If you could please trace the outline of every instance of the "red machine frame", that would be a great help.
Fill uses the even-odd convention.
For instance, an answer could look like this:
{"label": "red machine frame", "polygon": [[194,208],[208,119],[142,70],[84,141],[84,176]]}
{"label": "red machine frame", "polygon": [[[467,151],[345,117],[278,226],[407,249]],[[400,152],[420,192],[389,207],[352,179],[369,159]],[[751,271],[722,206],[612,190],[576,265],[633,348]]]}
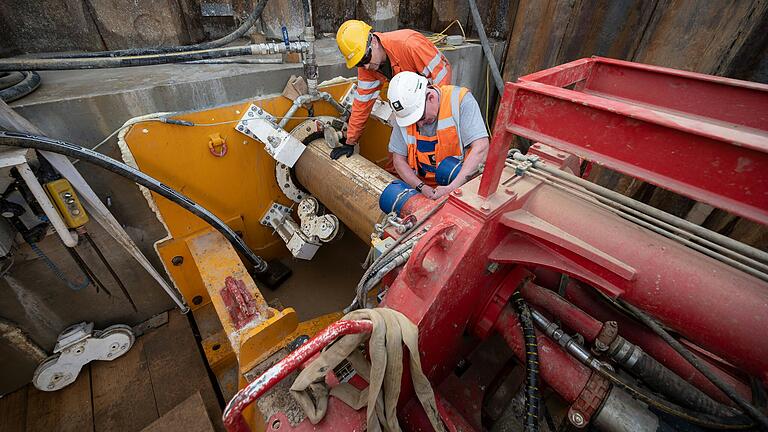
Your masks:
{"label": "red machine frame", "polygon": [[[768,222],[768,86],[607,59],[591,57],[521,78],[516,84],[506,83],[484,175],[454,191],[444,206],[429,219],[430,229],[414,247],[411,257],[389,287],[382,306],[399,310],[418,326],[422,368],[435,387],[453,371],[457,363],[493,332],[499,333],[521,359],[524,343],[508,298],[518,289],[535,305],[563,321],[565,325],[594,339],[600,320],[616,320],[623,337],[664,361],[668,367],[720,402],[730,402],[656,336],[615,313],[600,297],[621,299],[649,313],[676,333],[744,396],[750,397],[743,373],[755,376],[768,385],[768,341],[758,336],[768,327],[768,283],[626,220],[586,199],[565,192],[533,176],[521,175],[505,165],[513,133],[539,141],[528,152],[551,166],[575,172],[581,157],[763,223]],[[595,374],[545,336],[539,334],[541,378],[584,416],[595,414],[608,396]],[[298,367],[295,355],[271,369],[237,396],[224,415],[228,427],[238,424],[241,409],[254,399],[254,388],[289,364]],[[579,282],[567,289],[565,306],[537,296],[533,283],[552,288],[547,274],[564,274]],[[414,394],[406,379],[401,392],[401,417],[409,430],[427,424],[424,415],[409,402]],[[436,394],[448,423],[479,430],[479,425],[459,415],[454,407],[463,402],[451,394]],[[418,219],[430,211],[434,203],[416,195],[402,210]],[[312,429],[338,430],[338,416],[330,415]],[[309,429],[304,422],[294,429]]]}

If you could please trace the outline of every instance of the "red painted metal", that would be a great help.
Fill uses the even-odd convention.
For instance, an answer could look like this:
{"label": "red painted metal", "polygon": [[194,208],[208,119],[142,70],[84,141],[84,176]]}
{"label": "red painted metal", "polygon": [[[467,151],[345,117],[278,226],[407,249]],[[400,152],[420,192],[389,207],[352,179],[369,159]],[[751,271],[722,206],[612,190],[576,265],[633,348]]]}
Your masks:
{"label": "red painted metal", "polygon": [[[575,196],[546,185],[542,185],[525,197],[519,208],[504,215],[500,221],[511,229],[490,256],[493,260],[550,268],[585,282],[612,297],[620,297],[649,313],[690,340],[768,383],[768,343],[753,337],[768,326],[768,284],[720,262],[691,250],[680,244],[637,226]],[[722,325],[726,318],[729,325]]]}
{"label": "red painted metal", "polygon": [[[599,294],[580,284],[571,282],[567,287],[565,293],[565,298],[575,306],[586,311],[595,318],[602,321],[617,321],[621,336],[639,346],[647,353],[676,373],[715,399],[731,406],[732,401],[664,341],[651,331],[624,314],[613,308],[600,298]],[[745,383],[724,371],[721,367],[703,356],[698,356],[719,378],[728,384],[747,400],[751,400],[752,396],[750,387]]]}
{"label": "red painted metal", "polygon": [[366,409],[355,410],[331,395],[328,400],[328,406],[325,417],[321,421],[314,425],[307,419],[305,419],[293,427],[285,413],[279,412],[270,417],[266,424],[266,430],[270,432],[284,432],[288,431],[305,432],[364,432],[367,428]]}
{"label": "red painted metal", "polygon": [[[503,164],[502,154],[510,143],[510,134],[518,135],[556,147],[651,183],[768,225],[768,85],[752,83],[603,58],[580,60],[520,78],[517,83],[507,85],[499,111],[495,137],[492,141],[480,195],[487,196],[496,191]],[[579,82],[579,91],[562,88]]]}
{"label": "red painted metal", "polygon": [[229,275],[225,280],[225,285],[220,291],[221,297],[228,311],[233,324],[238,330],[259,316],[257,305],[253,297],[246,287],[244,282],[240,279],[235,279]]}
{"label": "red painted metal", "polygon": [[239,391],[226,407],[223,414],[223,422],[229,432],[250,432],[250,428],[242,415],[243,410],[284,378],[297,369],[310,358],[339,337],[345,335],[371,332],[373,326],[370,321],[357,321],[341,320],[332,324],[266,371],[255,380]]}
{"label": "red painted metal", "polygon": [[[537,338],[539,357],[540,377],[551,387],[568,402],[575,402],[587,384],[591,375],[590,370],[564,351],[555,343],[545,335],[537,331]],[[502,311],[496,324],[495,328],[503,337],[518,359],[525,361],[525,343],[516,312],[509,306]]]}
{"label": "red painted metal", "polygon": [[548,312],[560,320],[565,327],[582,335],[586,341],[593,342],[597,337],[602,329],[602,323],[566,301],[561,297],[552,291],[531,283],[522,286],[520,290],[522,295],[527,302],[536,309],[538,309]]}
{"label": "red painted metal", "polygon": [[[506,84],[483,177],[466,183],[424,225],[431,227],[415,245],[409,260],[389,286],[382,306],[400,311],[418,326],[422,369],[435,387],[452,373],[458,361],[472,351],[493,325],[521,360],[524,344],[515,313],[507,305],[498,312],[520,267],[550,269],[596,288],[608,297],[621,298],[647,312],[688,341],[768,383],[768,340],[759,337],[768,325],[768,284],[653,232],[640,227],[576,195],[562,191],[531,176],[517,176],[503,164],[513,133],[550,141],[560,151],[542,144],[533,149],[552,165],[573,170],[575,158],[567,150],[690,196],[756,219],[768,218],[768,142],[764,131],[754,131],[755,125],[768,126],[763,120],[765,100],[754,96],[766,94],[763,86],[601,59],[586,59],[526,77],[516,84]],[[588,381],[591,371],[546,337],[538,335],[542,379],[568,402],[576,400]],[[659,337],[639,333],[623,320],[601,317],[589,307],[576,303],[597,319],[619,321],[620,334],[721,401],[723,397],[678,357],[666,357],[672,349],[658,345]],[[402,383],[400,412],[407,429],[417,429],[420,421],[405,408],[414,402],[412,385],[407,378]],[[750,108],[734,115],[698,105],[721,102],[748,104]],[[229,404],[240,409],[271,377],[264,377]],[[572,326],[584,326],[590,338],[597,327],[582,315],[566,317]],[[420,216],[433,204],[416,197],[406,213]],[[642,88],[663,82],[683,87],[643,94]],[[227,409],[228,426],[242,417]],[[638,86],[639,90],[616,89],[628,85]],[[731,377],[741,393],[745,388]]]}

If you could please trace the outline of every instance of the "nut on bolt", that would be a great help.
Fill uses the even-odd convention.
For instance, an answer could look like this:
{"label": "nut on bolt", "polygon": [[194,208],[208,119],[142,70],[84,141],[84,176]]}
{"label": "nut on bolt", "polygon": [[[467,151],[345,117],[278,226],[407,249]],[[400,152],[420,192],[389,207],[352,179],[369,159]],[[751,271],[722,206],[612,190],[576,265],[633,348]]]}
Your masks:
{"label": "nut on bolt", "polygon": [[575,426],[580,428],[584,426],[585,424],[585,419],[583,415],[579,412],[577,411],[570,411],[568,415],[568,418],[571,423]]}

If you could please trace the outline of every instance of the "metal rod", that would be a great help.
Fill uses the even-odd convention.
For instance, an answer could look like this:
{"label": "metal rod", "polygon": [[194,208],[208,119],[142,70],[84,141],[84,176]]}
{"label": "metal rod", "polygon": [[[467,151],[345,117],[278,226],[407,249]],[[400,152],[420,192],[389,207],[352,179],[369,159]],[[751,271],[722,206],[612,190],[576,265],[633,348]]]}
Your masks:
{"label": "metal rod", "polygon": [[99,289],[103,289],[106,294],[111,297],[112,295],[111,293],[98,278],[75,249],[73,248],[66,248],[69,253],[73,259],[78,265],[80,269],[84,272],[86,276],[94,285],[98,294]]}
{"label": "metal rod", "polygon": [[91,247],[96,253],[115,281],[117,283],[123,294],[129,302],[134,312],[139,312],[134,301],[130,295],[126,287],[121,280],[118,275],[88,232],[83,229],[78,231],[87,241]]}
{"label": "metal rod", "polygon": [[757,268],[763,273],[768,274],[768,265],[743,255],[738,252],[699,236],[676,226],[669,224],[650,215],[641,212],[593,192],[576,188],[568,181],[543,173],[537,173],[535,169],[529,172],[535,176],[540,175],[560,183],[565,186],[592,197],[604,204],[614,208],[644,219],[653,224],[657,224],[664,229],[675,232],[680,235],[683,240],[689,237],[723,254],[727,255],[736,260],[740,260],[743,264]]}
{"label": "metal rod", "polygon": [[[768,274],[764,273],[745,264],[702,246],[678,235],[665,230],[659,227],[598,201],[593,201],[591,196],[584,191],[556,183],[540,173],[529,171],[527,174],[556,188],[569,193],[575,193],[593,204],[663,236],[674,240],[715,259],[765,281],[768,281]],[[514,167],[513,163],[508,165]]]}
{"label": "metal rod", "polygon": [[[540,161],[533,162],[533,168],[574,183],[586,189],[639,211],[646,213],[673,226],[690,231],[713,242],[721,244],[746,256],[762,262],[768,263],[768,253],[764,252],[740,242],[665,212],[594,183],[552,167]],[[519,153],[515,153],[513,157],[517,160],[527,157]]]}

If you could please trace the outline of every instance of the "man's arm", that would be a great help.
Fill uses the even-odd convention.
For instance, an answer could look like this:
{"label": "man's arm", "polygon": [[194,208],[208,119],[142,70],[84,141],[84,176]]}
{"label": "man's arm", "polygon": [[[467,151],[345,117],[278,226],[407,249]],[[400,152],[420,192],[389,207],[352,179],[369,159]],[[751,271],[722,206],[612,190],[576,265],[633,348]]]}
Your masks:
{"label": "man's arm", "polygon": [[438,198],[448,194],[468,181],[470,176],[473,175],[483,161],[484,162],[487,156],[489,145],[489,140],[486,136],[472,142],[470,146],[471,150],[463,162],[462,167],[454,180],[448,186],[438,186],[435,190],[435,197]]}
{"label": "man's arm", "polygon": [[358,77],[357,88],[353,102],[350,117],[348,122],[347,139],[347,144],[352,145],[357,143],[364,130],[367,121],[377,98],[379,97],[382,84],[381,80],[379,76],[363,68],[358,68]]}
{"label": "man's arm", "polygon": [[[400,178],[414,188],[423,182],[410,167],[405,156],[397,153],[392,153],[393,164]],[[421,193],[429,199],[435,199],[435,189],[427,185],[423,185]]]}
{"label": "man's arm", "polygon": [[435,45],[419,33],[408,38],[408,43],[413,61],[417,69],[415,72],[420,74],[427,78],[432,85],[446,85],[451,84],[451,67],[448,61],[436,47]]}

